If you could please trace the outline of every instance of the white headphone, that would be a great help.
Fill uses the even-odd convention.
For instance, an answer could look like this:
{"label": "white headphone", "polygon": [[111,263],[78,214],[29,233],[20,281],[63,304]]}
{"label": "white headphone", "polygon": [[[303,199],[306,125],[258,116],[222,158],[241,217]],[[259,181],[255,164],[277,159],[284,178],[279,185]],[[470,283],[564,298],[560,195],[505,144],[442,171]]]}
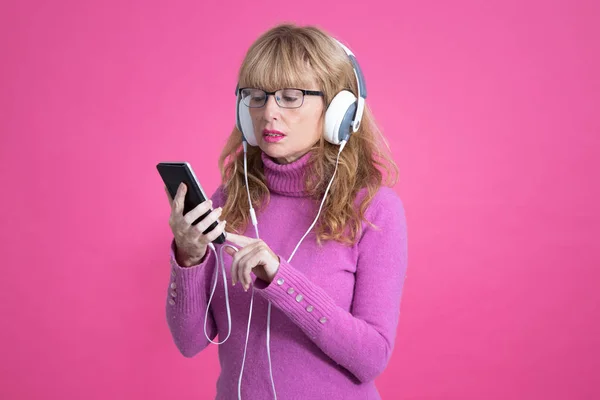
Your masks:
{"label": "white headphone", "polygon": [[[353,53],[344,45],[340,42],[336,40],[346,53],[351,61],[357,82],[358,92],[358,99],[353,93],[348,90],[343,90],[337,93],[327,108],[325,116],[325,124],[324,137],[327,142],[338,145],[343,141],[347,141],[352,133],[358,131],[362,118],[367,94],[365,80],[359,65]],[[236,125],[242,134],[243,138],[249,145],[254,146],[258,145],[248,107],[241,100],[241,95],[238,84],[236,91],[237,102],[236,107]]]}

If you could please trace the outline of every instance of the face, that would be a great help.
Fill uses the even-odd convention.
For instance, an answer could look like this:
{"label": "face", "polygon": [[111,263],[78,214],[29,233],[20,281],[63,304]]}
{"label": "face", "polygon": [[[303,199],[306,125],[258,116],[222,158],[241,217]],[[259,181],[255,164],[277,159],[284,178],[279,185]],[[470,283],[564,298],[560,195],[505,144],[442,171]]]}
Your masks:
{"label": "face", "polygon": [[[269,95],[266,103],[263,107],[249,109],[259,147],[269,156],[281,164],[291,163],[305,154],[321,138],[323,127],[323,96],[305,95],[303,104],[298,108],[284,108],[279,106],[275,99],[274,95]],[[314,81],[308,86],[301,89],[320,91]]]}

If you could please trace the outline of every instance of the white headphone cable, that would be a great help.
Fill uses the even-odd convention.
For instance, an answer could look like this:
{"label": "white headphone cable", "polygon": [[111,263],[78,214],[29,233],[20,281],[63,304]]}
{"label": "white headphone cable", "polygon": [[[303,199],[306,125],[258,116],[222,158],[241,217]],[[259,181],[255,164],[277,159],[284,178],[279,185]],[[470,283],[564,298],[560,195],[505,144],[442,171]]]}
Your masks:
{"label": "white headphone cable", "polygon": [[[238,250],[235,246],[228,244],[224,244],[220,249],[218,257],[221,267],[226,298],[226,305],[229,325],[227,337],[222,342],[214,342],[208,336],[206,330],[206,323],[211,302],[216,288],[218,276],[218,270],[215,268],[214,283],[208,303],[205,316],[204,329],[205,336],[211,343],[219,345],[225,342],[229,337],[231,333],[231,313],[229,303],[226,274],[224,265],[222,252],[225,247],[229,247]],[[312,229],[316,223],[321,212],[326,198],[338,169],[339,157],[347,142],[344,139],[340,144],[334,172],[327,187],[319,208],[317,215],[308,229],[297,244],[287,261],[290,262],[304,239]],[[255,229],[256,238],[259,238],[258,228],[258,224],[252,203],[248,185],[247,168],[247,143],[243,140],[244,158],[244,173],[252,223]],[[252,292],[249,313],[244,352],[238,385],[238,399],[241,400],[241,385],[247,349],[252,313],[254,293],[254,288],[252,285]],[[267,350],[269,362],[269,368],[273,392],[275,400],[277,399],[272,370],[270,347],[270,327],[271,303],[269,300],[267,314],[267,331],[266,335],[267,341]],[[217,253],[213,242],[208,244],[217,258]]]}

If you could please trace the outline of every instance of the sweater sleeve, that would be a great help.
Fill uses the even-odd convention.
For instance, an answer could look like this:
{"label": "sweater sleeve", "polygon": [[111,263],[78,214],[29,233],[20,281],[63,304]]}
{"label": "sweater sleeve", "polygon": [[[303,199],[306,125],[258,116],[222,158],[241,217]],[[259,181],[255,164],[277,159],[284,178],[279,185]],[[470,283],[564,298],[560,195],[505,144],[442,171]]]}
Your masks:
{"label": "sweater sleeve", "polygon": [[[208,248],[206,254],[197,265],[186,267],[179,265],[176,259],[176,242],[172,239],[170,249],[170,263],[171,269],[169,283],[167,288],[166,311],[166,317],[168,326],[175,344],[181,353],[186,357],[193,357],[209,345],[210,341],[206,338],[204,328],[205,319],[214,271],[217,263],[216,258],[212,250]],[[206,324],[206,334],[213,341],[218,332],[212,312],[209,308]],[[213,204],[213,209],[223,205],[223,195],[220,187],[211,197]]]}
{"label": "sweater sleeve", "polygon": [[[335,301],[319,286],[281,257],[280,267],[271,284],[256,278],[254,288],[281,310],[305,332],[324,353],[349,371],[361,382],[372,381],[385,369],[393,351],[400,310],[401,298],[407,265],[407,239],[405,214],[402,202],[391,189],[379,202],[371,206],[372,214],[366,218],[378,228],[367,225],[358,244],[358,263],[356,271],[353,303],[349,312],[336,305]],[[297,294],[302,294],[300,302]]]}

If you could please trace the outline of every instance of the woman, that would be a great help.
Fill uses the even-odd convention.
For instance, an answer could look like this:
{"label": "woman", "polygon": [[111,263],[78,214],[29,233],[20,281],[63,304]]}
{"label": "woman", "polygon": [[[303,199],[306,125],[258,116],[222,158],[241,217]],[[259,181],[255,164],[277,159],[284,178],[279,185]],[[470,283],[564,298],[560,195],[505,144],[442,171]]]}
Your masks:
{"label": "woman", "polygon": [[[249,48],[239,73],[237,121],[219,160],[223,183],[208,201],[182,216],[186,185],[181,185],[171,205],[170,225],[175,237],[171,245],[171,275],[166,312],[174,342],[185,357],[192,357],[208,346],[217,335],[227,338],[218,344],[221,373],[217,382],[217,399],[380,399],[374,380],[385,369],[393,350],[407,261],[406,223],[402,202],[391,188],[383,186],[382,169],[387,170],[390,186],[396,182],[397,168],[385,151],[369,110],[365,107],[361,125],[355,124],[357,97],[365,97],[364,82],[351,53],[319,28],[284,24],[267,31]],[[338,132],[331,125],[332,100],[343,90],[351,91],[352,107]],[[240,251],[216,244],[217,251],[223,248],[233,257],[224,257],[227,287],[219,279],[217,252],[207,250],[212,241],[223,233]],[[252,225],[249,210],[255,205],[258,227]],[[213,207],[213,211],[196,226],[190,224]],[[216,220],[221,222],[208,234],[202,234]],[[247,185],[243,164],[247,155]]]}

